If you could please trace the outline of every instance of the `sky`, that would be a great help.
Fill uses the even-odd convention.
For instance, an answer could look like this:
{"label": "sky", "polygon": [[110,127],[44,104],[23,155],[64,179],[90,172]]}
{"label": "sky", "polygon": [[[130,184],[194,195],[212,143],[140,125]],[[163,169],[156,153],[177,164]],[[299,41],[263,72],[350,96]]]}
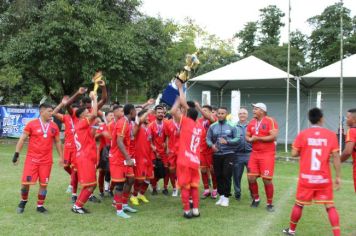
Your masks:
{"label": "sky", "polygon": [[[248,21],[257,21],[259,17],[259,9],[263,8],[269,5],[275,5],[281,9],[286,15],[282,20],[285,24],[281,31],[281,42],[287,42],[288,36],[288,0],[249,0],[245,1],[239,0],[153,0],[142,0],[143,4],[141,10],[148,15],[153,16],[159,16],[165,19],[172,19],[179,23],[183,23],[185,18],[188,17],[193,19],[210,34],[214,34],[225,40],[231,39],[235,33],[241,30]],[[298,29],[302,32],[308,35],[311,33],[312,29],[307,22],[307,19],[313,16],[321,14],[326,7],[340,1],[334,0],[291,0],[291,31]],[[351,10],[351,16],[356,15],[356,0],[343,0],[345,6]]]}

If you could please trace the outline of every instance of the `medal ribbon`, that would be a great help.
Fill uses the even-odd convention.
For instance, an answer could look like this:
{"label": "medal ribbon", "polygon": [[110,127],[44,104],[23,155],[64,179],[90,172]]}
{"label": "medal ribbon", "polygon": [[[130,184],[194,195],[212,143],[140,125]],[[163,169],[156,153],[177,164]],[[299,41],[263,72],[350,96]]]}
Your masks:
{"label": "medal ribbon", "polygon": [[41,119],[40,117],[39,119],[40,123],[44,138],[45,137],[47,137],[47,135],[49,127],[49,123],[43,124],[42,120]]}

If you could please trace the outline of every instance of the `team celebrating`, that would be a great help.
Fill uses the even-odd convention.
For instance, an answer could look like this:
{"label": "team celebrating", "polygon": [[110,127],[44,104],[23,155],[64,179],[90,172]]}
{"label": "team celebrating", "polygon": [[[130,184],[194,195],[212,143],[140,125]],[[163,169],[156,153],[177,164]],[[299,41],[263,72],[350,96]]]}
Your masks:
{"label": "team celebrating", "polygon": [[[156,105],[153,110],[147,108],[153,106],[155,101],[151,99],[140,106],[129,105],[113,105],[108,111],[103,108],[107,99],[106,83],[102,80],[98,82],[101,91],[101,98],[98,102],[96,92],[92,91],[86,98],[87,88],[81,88],[71,97],[65,96],[60,104],[54,109],[48,104],[40,104],[40,117],[28,122],[17,144],[13,160],[14,165],[18,165],[20,153],[27,138],[28,146],[21,182],[21,200],[17,209],[17,213],[24,213],[31,186],[39,182],[37,211],[41,213],[48,212],[44,205],[53,162],[52,150],[54,143],[58,154],[60,163],[71,178],[68,190],[72,195],[72,212],[79,214],[90,213],[85,207],[86,201],[101,202],[94,194],[97,184],[99,188],[99,194],[102,199],[107,191],[112,197],[117,216],[126,219],[138,211],[135,207],[141,202],[148,203],[146,196],[147,189],[151,185],[152,195],[158,194],[158,181],[163,178],[163,194],[168,195],[168,185],[172,185],[172,196],[177,197],[180,193],[183,209],[183,216],[188,219],[200,216],[199,199],[210,197],[217,200],[216,205],[228,207],[231,194],[232,178],[237,201],[241,199],[241,178],[246,165],[250,193],[252,200],[251,207],[258,207],[260,202],[257,178],[262,177],[266,196],[266,209],[269,213],[274,211],[273,199],[274,189],[273,179],[276,153],[276,141],[278,134],[278,125],[274,118],[267,115],[267,106],[263,103],[253,104],[253,120],[247,121],[248,113],[246,109],[239,109],[239,124],[234,124],[227,119],[227,110],[224,106],[214,110],[210,105],[200,106],[198,102],[186,101],[183,85],[178,79],[175,83],[180,94],[169,111],[162,105]],[[356,189],[356,109],[349,110],[347,114],[348,131],[344,150],[340,156],[339,144],[335,133],[323,127],[323,113],[319,108],[312,108],[308,114],[311,127],[298,134],[293,144],[291,155],[299,158],[299,174],[295,205],[292,210],[289,227],[282,232],[287,235],[295,235],[296,227],[302,215],[303,207],[313,203],[324,204],[334,235],[340,235],[339,217],[333,201],[333,189],[339,189],[341,183],[340,174],[340,163],[353,156],[353,176]],[[63,149],[58,125],[52,121],[54,117],[65,125]],[[335,180],[333,181],[329,163],[331,156],[335,171]],[[203,183],[203,193],[199,195],[200,177]],[[60,113],[66,108],[67,114]],[[78,194],[78,183],[81,189]]]}

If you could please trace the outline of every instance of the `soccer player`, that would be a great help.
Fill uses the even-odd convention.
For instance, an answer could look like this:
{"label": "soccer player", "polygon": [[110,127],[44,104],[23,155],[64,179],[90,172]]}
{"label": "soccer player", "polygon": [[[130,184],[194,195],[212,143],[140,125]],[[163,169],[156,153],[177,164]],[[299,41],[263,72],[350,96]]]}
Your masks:
{"label": "soccer player", "polygon": [[95,130],[92,126],[96,123],[95,122],[97,115],[97,101],[96,96],[94,92],[90,92],[90,97],[92,100],[92,108],[91,112],[85,107],[78,108],[76,112],[76,116],[79,120],[75,125],[75,134],[74,139],[76,146],[77,154],[76,158],[76,162],[78,173],[78,178],[79,182],[82,187],[80,194],[78,198],[72,207],[72,212],[80,214],[88,213],[88,211],[83,207],[96,188],[97,183],[96,180],[96,174],[97,154],[95,138]]}
{"label": "soccer player", "polygon": [[346,161],[352,154],[353,162],[353,171],[354,189],[356,193],[356,109],[349,109],[347,115],[347,120],[346,120],[348,127],[349,125],[349,130],[347,131],[346,140],[345,139],[346,144],[341,156],[341,160],[342,162]]}
{"label": "soccer player", "polygon": [[29,143],[22,177],[21,194],[21,200],[16,211],[19,213],[23,213],[28,200],[29,191],[30,185],[35,185],[38,179],[40,185],[38,193],[37,212],[46,213],[47,209],[43,207],[47,192],[47,186],[49,181],[53,160],[52,154],[53,142],[54,141],[60,160],[60,164],[63,165],[63,155],[58,126],[52,121],[52,116],[53,108],[47,104],[41,104],[39,108],[40,113],[40,117],[27,123],[21,136],[16,146],[16,150],[12,160],[14,165],[18,165],[19,161],[18,159],[24,143],[27,138],[29,138]]}
{"label": "soccer player", "polygon": [[116,206],[117,212],[117,216],[126,219],[132,217],[123,211],[134,213],[138,211],[128,206],[128,199],[130,195],[131,188],[134,182],[134,172],[133,167],[135,163],[134,159],[129,155],[129,150],[131,138],[130,127],[130,122],[135,119],[136,115],[135,107],[131,104],[126,104],[124,107],[124,117],[117,121],[115,127],[114,131],[112,133],[112,139],[109,158],[110,166],[111,178],[114,183],[115,181],[115,188],[114,199]]}
{"label": "soccer player", "polygon": [[[164,107],[160,105],[155,106],[156,120],[149,125],[150,132],[151,136],[151,147],[155,156],[155,159],[158,159],[163,162],[165,169],[166,169],[165,173],[164,182],[164,188],[162,192],[164,195],[168,195],[168,190],[167,188],[169,180],[169,175],[166,149],[167,131],[167,124],[165,120],[164,119]],[[152,187],[153,189],[152,194],[155,195],[157,194],[157,183],[159,179],[155,178],[152,182]]]}
{"label": "soccer player", "polygon": [[253,199],[250,207],[258,207],[260,201],[258,191],[257,177],[262,177],[265,189],[267,201],[266,209],[270,212],[274,211],[273,201],[274,187],[272,180],[274,172],[275,153],[276,149],[275,141],[278,135],[278,125],[275,120],[267,115],[267,106],[263,103],[253,104],[253,111],[254,119],[251,120],[247,127],[246,136],[246,140],[252,144],[252,150],[248,166],[248,178],[249,186]]}
{"label": "soccer player", "polygon": [[[204,188],[204,190],[202,198],[206,198],[210,196],[214,199],[218,198],[217,197],[217,184],[216,177],[214,172],[213,163],[213,157],[214,151],[207,145],[206,138],[207,133],[211,124],[215,123],[218,119],[212,113],[212,107],[208,105],[204,105],[203,107],[200,107],[199,103],[195,101],[195,106],[200,113],[201,113],[203,117],[199,118],[198,121],[204,129],[202,134],[201,145],[200,164],[202,180]],[[209,182],[209,172],[212,180],[213,189],[210,193]]]}
{"label": "soccer player", "polygon": [[[200,178],[199,174],[200,162],[200,142],[202,137],[203,127],[197,122],[198,112],[195,108],[189,107],[186,101],[181,82],[177,80],[176,84],[179,90],[180,95],[171,109],[171,113],[176,122],[180,125],[179,151],[177,161],[177,176],[178,184],[181,189],[181,196],[184,212],[183,216],[188,219],[200,216],[199,209],[199,184]],[[189,198],[192,198],[193,204],[193,209],[190,208]],[[181,105],[183,109],[183,113],[178,109]]]}
{"label": "soccer player", "polygon": [[149,202],[145,195],[144,195],[147,189],[150,182],[154,177],[152,158],[151,160],[152,151],[150,145],[150,135],[148,127],[148,122],[147,115],[151,112],[144,109],[138,113],[139,120],[139,124],[135,127],[134,132],[136,142],[135,143],[135,157],[136,165],[134,166],[135,178],[134,189],[133,194],[130,199],[133,205],[139,205],[139,200],[145,203]]}
{"label": "soccer player", "polygon": [[338,153],[339,149],[337,139],[334,133],[327,129],[322,127],[323,123],[323,112],[318,108],[312,108],[308,114],[311,127],[299,133],[293,144],[291,155],[295,157],[300,156],[300,163],[298,184],[296,196],[296,201],[291,213],[290,224],[289,228],[282,230],[287,235],[295,235],[296,226],[302,216],[302,212],[304,205],[311,205],[313,200],[317,204],[324,204],[331,224],[334,236],[340,236],[339,217],[334,205],[333,196],[333,188],[332,177],[329,163],[331,154],[333,157],[333,163],[335,170],[335,180],[334,184],[337,191],[341,184],[340,173],[340,157]]}

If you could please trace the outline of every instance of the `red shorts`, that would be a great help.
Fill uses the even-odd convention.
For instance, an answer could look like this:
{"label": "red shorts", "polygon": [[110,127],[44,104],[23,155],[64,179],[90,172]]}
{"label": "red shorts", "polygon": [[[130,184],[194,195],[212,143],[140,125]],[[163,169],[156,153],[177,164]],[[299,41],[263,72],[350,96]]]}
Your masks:
{"label": "red shorts", "polygon": [[304,205],[310,205],[314,202],[313,201],[317,204],[332,204],[334,203],[333,198],[333,189],[331,184],[330,186],[320,189],[313,189],[304,187],[300,185],[298,185],[296,195],[296,203],[298,203]]}
{"label": "red shorts", "polygon": [[75,162],[76,154],[76,149],[74,148],[68,148],[64,147],[64,153],[63,151],[64,161],[64,167],[70,166]]}
{"label": "red shorts", "polygon": [[50,176],[52,165],[53,164],[37,164],[30,162],[25,162],[23,171],[22,182],[23,185],[32,185],[36,184],[36,183],[39,178],[39,182],[41,186],[47,186]]}
{"label": "red shorts", "polygon": [[207,168],[212,169],[213,163],[213,152],[201,152],[200,159],[200,167],[203,168]]}
{"label": "red shorts", "polygon": [[96,162],[89,158],[81,157],[77,157],[76,162],[78,174],[78,181],[83,187],[86,186],[94,186],[97,184],[96,179]]}
{"label": "red shorts", "polygon": [[135,179],[142,180],[149,179],[153,179],[154,177],[154,173],[152,161],[151,160],[147,163],[137,164],[134,168]]}
{"label": "red shorts", "polygon": [[167,162],[169,169],[175,169],[176,167],[177,156],[176,153],[169,153],[167,158]]}
{"label": "red shorts", "polygon": [[133,167],[129,166],[125,166],[124,164],[120,165],[115,165],[110,163],[110,167],[111,181],[116,182],[125,182],[127,177],[131,177],[133,178],[135,176]]}
{"label": "red shorts", "polygon": [[200,177],[199,169],[194,169],[189,167],[178,165],[177,166],[177,184],[179,188],[187,188],[189,189],[191,187],[199,187]]}
{"label": "red shorts", "polygon": [[271,152],[251,152],[250,158],[248,164],[248,175],[251,176],[260,176],[263,178],[268,179],[272,179],[274,174],[275,151]]}

